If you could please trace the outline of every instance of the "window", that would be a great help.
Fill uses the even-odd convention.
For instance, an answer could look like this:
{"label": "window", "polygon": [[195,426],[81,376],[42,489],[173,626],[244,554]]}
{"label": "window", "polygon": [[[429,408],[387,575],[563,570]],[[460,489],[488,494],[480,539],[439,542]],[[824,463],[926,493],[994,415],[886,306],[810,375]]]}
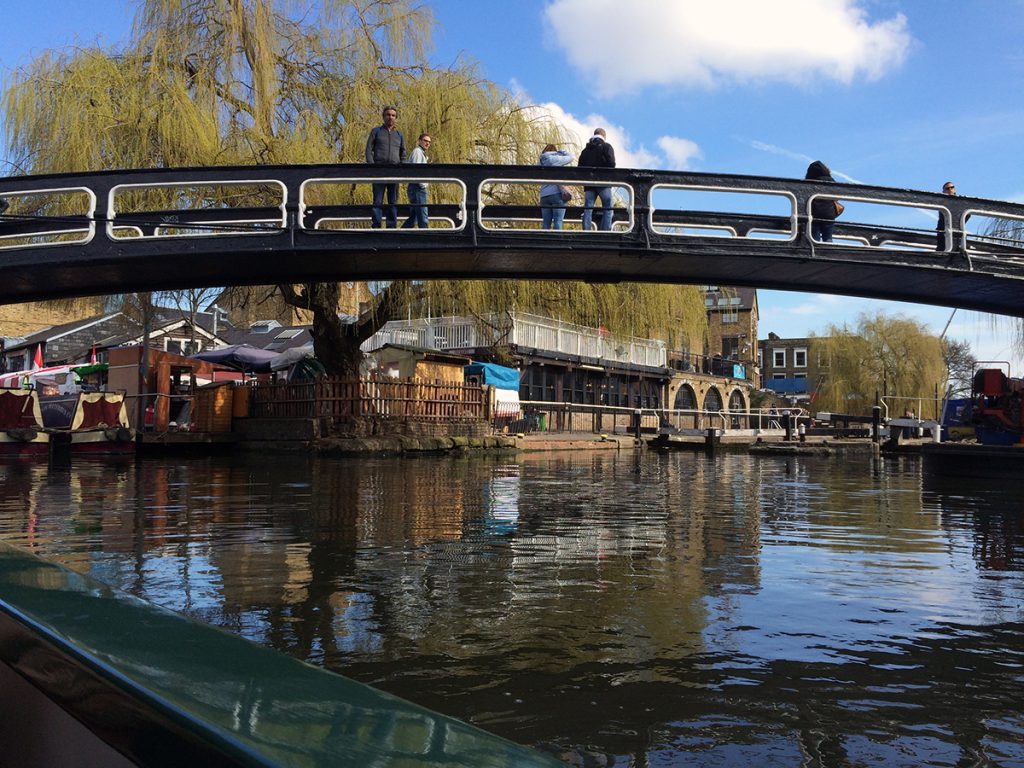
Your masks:
{"label": "window", "polygon": [[734,324],[739,322],[739,317],[738,312],[732,311],[721,312],[721,322],[724,324]]}
{"label": "window", "polygon": [[805,373],[795,373],[794,376],[795,379],[805,379],[807,378],[807,374]]}
{"label": "window", "polygon": [[775,373],[773,374],[772,375],[772,379],[775,380],[784,380],[787,376],[783,373]]}
{"label": "window", "polygon": [[807,368],[807,348],[798,348],[794,350],[794,367],[801,368]]}
{"label": "window", "polygon": [[757,361],[758,367],[763,368],[764,362],[763,364],[764,350],[760,348],[757,351]]}
{"label": "window", "polygon": [[737,297],[730,297],[729,302],[730,306],[739,306],[742,302],[741,297],[735,296]]}
{"label": "window", "polygon": [[167,352],[184,356],[195,354],[202,350],[202,344],[200,340],[197,340],[193,343],[186,339],[175,339],[164,336],[164,350]]}
{"label": "window", "polygon": [[782,368],[786,367],[786,349],[773,349],[773,368]]}
{"label": "window", "polygon": [[274,320],[260,320],[253,323],[250,327],[250,331],[253,333],[269,333],[270,330],[282,327],[278,321]]}
{"label": "window", "polygon": [[705,299],[705,305],[709,308],[714,306],[715,304],[715,299],[710,297]]}

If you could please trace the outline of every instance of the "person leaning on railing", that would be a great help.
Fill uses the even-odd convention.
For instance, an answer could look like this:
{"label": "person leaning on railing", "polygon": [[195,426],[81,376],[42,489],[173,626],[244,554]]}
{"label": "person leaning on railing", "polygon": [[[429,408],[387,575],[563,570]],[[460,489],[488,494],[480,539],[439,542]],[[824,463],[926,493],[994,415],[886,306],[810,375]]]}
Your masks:
{"label": "person leaning on railing", "polygon": [[[811,207],[812,225],[811,235],[814,240],[821,242],[832,242],[836,218],[843,212],[843,206],[839,201],[831,198],[818,197],[812,201]],[[814,161],[809,165],[805,176],[805,180],[834,182],[829,167],[820,161]]]}
{"label": "person leaning on railing", "polygon": [[[566,210],[566,204],[571,195],[567,189],[557,184],[543,184],[540,189],[540,204],[542,211],[542,229],[561,230]],[[567,150],[560,150],[553,144],[547,144],[544,149],[539,160],[540,166],[557,167],[569,165],[573,158]]]}

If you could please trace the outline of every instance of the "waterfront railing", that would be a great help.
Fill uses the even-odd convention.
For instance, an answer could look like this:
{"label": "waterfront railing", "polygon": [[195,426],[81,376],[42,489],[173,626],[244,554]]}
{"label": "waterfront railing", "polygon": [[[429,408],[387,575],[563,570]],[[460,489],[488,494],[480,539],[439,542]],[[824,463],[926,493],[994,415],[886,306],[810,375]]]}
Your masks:
{"label": "waterfront railing", "polygon": [[483,421],[486,404],[483,388],[479,385],[459,383],[430,382],[413,379],[325,377],[306,382],[256,382],[251,385],[250,416],[261,418],[326,418],[336,421],[369,417],[439,421]]}
{"label": "waterfront railing", "polygon": [[662,432],[703,434],[708,429],[714,429],[724,434],[756,436],[786,435],[787,427],[795,433],[802,424],[807,430],[811,423],[810,415],[803,409],[796,407],[785,409],[754,409],[741,411],[685,409],[641,408],[560,402],[524,401],[519,416],[492,419],[492,429],[496,432],[510,433],[559,432],[604,434],[652,434]]}

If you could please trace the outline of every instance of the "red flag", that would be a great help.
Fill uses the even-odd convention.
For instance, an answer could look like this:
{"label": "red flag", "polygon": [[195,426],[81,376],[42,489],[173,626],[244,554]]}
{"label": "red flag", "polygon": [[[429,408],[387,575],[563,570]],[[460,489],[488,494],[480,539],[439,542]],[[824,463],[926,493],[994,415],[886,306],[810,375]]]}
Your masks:
{"label": "red flag", "polygon": [[41,344],[38,345],[34,356],[33,363],[33,370],[43,368],[43,357]]}
{"label": "red flag", "polygon": [[94,343],[92,346],[90,360],[90,364],[95,364],[96,362],[96,348]]}

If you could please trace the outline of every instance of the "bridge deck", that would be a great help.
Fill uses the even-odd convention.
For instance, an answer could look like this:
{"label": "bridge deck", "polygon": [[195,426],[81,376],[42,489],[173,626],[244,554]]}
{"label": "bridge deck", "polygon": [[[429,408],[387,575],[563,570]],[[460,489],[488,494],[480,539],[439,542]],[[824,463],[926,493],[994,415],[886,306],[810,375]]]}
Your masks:
{"label": "bridge deck", "polygon": [[[0,219],[0,303],[139,290],[320,280],[487,278],[518,278],[727,284],[913,301],[1019,315],[1024,293],[1024,205],[898,189],[760,177],[628,170],[461,165],[415,166],[332,165],[148,170],[0,179],[0,196],[10,204]],[[370,229],[372,184],[397,184],[404,202],[406,183],[430,183],[430,229]],[[584,186],[612,186],[615,200],[613,231],[581,231]],[[560,183],[572,190],[563,231],[542,231],[538,191],[543,183]],[[830,244],[811,241],[812,202],[840,198],[846,207]],[[403,201],[396,209],[400,221],[412,211]]]}

